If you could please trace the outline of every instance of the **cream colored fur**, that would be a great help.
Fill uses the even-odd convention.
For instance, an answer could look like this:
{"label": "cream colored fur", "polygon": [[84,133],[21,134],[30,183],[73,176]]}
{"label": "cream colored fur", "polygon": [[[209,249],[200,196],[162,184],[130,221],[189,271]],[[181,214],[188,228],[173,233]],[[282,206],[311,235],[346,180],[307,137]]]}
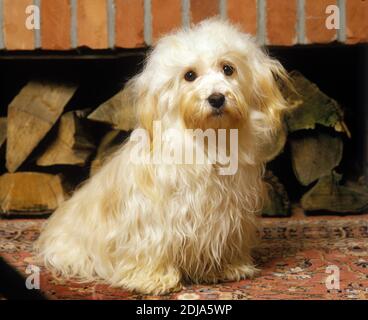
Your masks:
{"label": "cream colored fur", "polygon": [[[134,164],[129,157],[135,144],[131,138],[109,159],[99,171],[53,213],[36,244],[39,255],[45,264],[57,276],[76,278],[83,281],[102,280],[112,285],[149,294],[161,294],[180,289],[183,281],[214,283],[221,281],[232,281],[254,276],[257,270],[252,262],[251,251],[255,239],[256,215],[261,209],[265,198],[265,189],[262,181],[263,167],[267,154],[265,148],[272,140],[280,126],[280,115],[286,105],[276,85],[275,77],[286,78],[286,73],[280,64],[266,55],[250,36],[242,33],[226,22],[212,18],[190,29],[180,30],[161,39],[149,56],[143,71],[129,82],[126,89],[137,112],[138,128],[145,128],[152,136],[152,124],[154,120],[160,120],[164,128],[175,128],[182,131],[186,128],[238,129],[240,137],[238,172],[234,175],[219,175],[217,164]],[[223,93],[227,98],[224,114],[220,117],[213,116],[206,98],[214,91]],[[194,82],[187,82],[182,78],[188,69],[194,69],[199,76]],[[223,63],[230,63],[235,68],[235,74],[227,78],[222,71]],[[168,139],[166,143],[178,148],[183,148],[182,143]],[[161,143],[151,138],[151,152]]]}

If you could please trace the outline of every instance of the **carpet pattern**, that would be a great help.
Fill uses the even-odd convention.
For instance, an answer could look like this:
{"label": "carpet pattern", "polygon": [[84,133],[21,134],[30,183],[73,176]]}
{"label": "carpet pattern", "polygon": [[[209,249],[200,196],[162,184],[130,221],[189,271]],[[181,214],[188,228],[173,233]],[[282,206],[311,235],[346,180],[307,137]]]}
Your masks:
{"label": "carpet pattern", "polygon": [[[49,272],[41,267],[40,280],[40,287],[43,293],[50,299],[192,299],[196,300],[217,299],[231,299],[235,300],[258,299],[368,299],[368,215],[364,215],[344,217],[306,217],[298,215],[292,218],[263,218],[260,230],[260,243],[254,253],[257,264],[262,270],[260,275],[256,279],[213,285],[189,285],[179,292],[159,297],[134,294],[123,289],[111,288],[104,284],[91,283],[83,284],[53,279]],[[34,263],[32,257],[32,244],[37,238],[44,219],[28,220],[0,220],[0,255],[26,277],[26,266]],[[340,288],[328,290],[325,283],[330,274],[325,270],[330,266],[336,266],[340,273]]]}

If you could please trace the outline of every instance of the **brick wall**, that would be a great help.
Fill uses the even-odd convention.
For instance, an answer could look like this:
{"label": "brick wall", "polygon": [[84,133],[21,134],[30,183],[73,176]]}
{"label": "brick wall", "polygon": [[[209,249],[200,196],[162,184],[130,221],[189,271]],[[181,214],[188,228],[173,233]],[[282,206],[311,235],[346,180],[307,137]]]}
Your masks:
{"label": "brick wall", "polygon": [[[121,48],[137,48],[152,44],[158,37],[174,28],[193,23],[214,15],[219,15],[239,24],[243,30],[256,36],[260,44],[288,46],[298,44],[328,43],[335,41],[351,44],[361,42],[368,42],[368,0],[0,0],[0,50],[31,50],[38,48],[49,50],[68,50],[84,46],[94,49]],[[325,8],[329,5],[338,5],[340,9],[340,30],[328,30],[325,25],[327,16]],[[40,9],[40,30],[28,30],[25,25],[27,15],[25,11],[28,5],[37,5]]]}

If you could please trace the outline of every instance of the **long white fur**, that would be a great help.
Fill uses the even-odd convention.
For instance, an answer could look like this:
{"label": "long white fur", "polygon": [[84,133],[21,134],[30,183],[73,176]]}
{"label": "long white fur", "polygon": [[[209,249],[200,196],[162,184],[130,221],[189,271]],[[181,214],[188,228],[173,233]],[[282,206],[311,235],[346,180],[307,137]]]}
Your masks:
{"label": "long white fur", "polygon": [[[216,165],[208,164],[174,165],[149,163],[142,165],[132,163],[129,156],[135,144],[131,139],[122,146],[100,170],[53,213],[36,244],[40,256],[45,264],[57,276],[77,278],[82,281],[102,280],[112,285],[151,294],[162,294],[179,289],[184,281],[215,283],[254,276],[257,270],[253,264],[250,252],[254,243],[256,226],[256,213],[261,210],[265,197],[265,189],[262,181],[263,167],[267,152],[264,147],[272,141],[279,127],[281,113],[286,105],[276,85],[275,76],[286,78],[286,73],[280,64],[266,55],[249,35],[244,34],[228,23],[218,19],[211,19],[189,29],[179,30],[161,39],[149,56],[143,71],[127,84],[126,91],[137,111],[138,127],[151,131],[153,120],[161,120],[163,128],[175,128],[182,131],[186,128],[237,128],[241,134],[240,138],[238,171],[234,176],[219,175]],[[220,92],[226,95],[228,112],[221,117],[212,117],[207,98],[212,92]],[[233,64],[237,72],[231,77],[225,77],[221,67],[224,62]],[[193,82],[187,82],[182,78],[188,69],[195,69],[199,77]],[[151,140],[151,151],[156,148],[159,141]],[[183,144],[175,143],[179,149]]]}

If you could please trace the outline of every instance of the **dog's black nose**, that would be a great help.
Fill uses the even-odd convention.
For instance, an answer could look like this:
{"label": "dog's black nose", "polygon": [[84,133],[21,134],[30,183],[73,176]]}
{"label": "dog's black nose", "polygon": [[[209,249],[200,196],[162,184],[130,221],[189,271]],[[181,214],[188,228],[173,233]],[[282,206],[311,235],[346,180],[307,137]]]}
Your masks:
{"label": "dog's black nose", "polygon": [[223,94],[219,93],[213,93],[208,97],[208,101],[209,103],[212,107],[217,109],[221,108],[224,104],[225,100],[225,96]]}

